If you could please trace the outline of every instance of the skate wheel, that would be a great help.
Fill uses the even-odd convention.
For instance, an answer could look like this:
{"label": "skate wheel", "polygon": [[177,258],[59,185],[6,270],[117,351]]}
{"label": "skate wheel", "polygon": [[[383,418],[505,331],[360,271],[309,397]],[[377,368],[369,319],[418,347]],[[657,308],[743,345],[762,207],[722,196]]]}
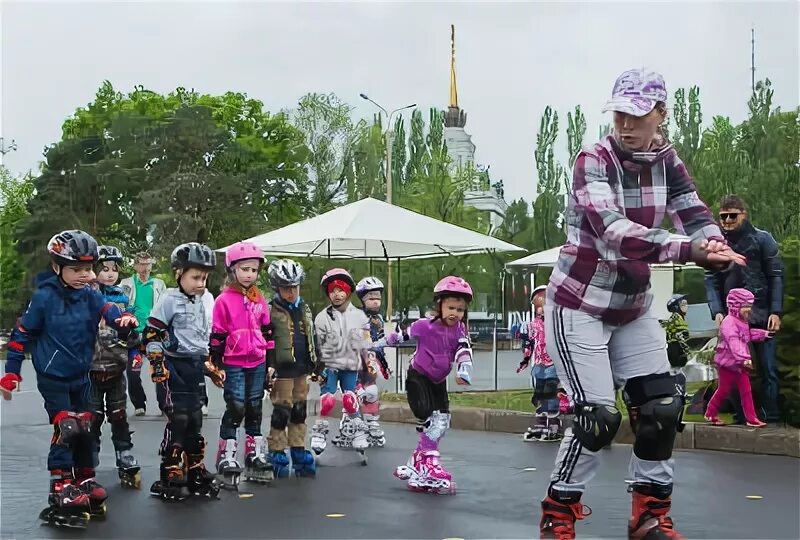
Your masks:
{"label": "skate wheel", "polygon": [[101,504],[95,505],[90,503],[90,510],[89,514],[90,514],[92,520],[104,520],[107,514],[107,510],[106,503],[102,502]]}

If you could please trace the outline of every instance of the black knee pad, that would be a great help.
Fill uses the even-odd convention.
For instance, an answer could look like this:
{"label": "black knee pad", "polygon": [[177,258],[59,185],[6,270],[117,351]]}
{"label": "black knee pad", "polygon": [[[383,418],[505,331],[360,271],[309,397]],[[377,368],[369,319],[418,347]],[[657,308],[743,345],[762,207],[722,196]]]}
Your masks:
{"label": "black knee pad", "polygon": [[587,403],[575,403],[575,415],[573,421],[573,433],[580,443],[590,451],[597,452],[612,442],[621,424],[622,416],[620,412],[616,407],[608,405],[599,405]]}
{"label": "black knee pad", "polygon": [[425,383],[414,378],[409,378],[406,382],[406,390],[407,400],[410,408],[415,417],[421,420],[427,420],[433,412],[434,406],[432,398],[430,394],[429,389]]}
{"label": "black knee pad", "polygon": [[60,411],[53,419],[54,432],[53,439],[53,443],[68,447],[72,447],[81,444],[87,440],[94,440],[92,425],[94,420],[94,415],[87,412],[79,413],[68,411]]}
{"label": "black knee pad", "polygon": [[254,400],[249,402],[245,410],[245,424],[256,424],[260,425],[262,420],[263,412],[263,400]]}
{"label": "black knee pad", "polygon": [[294,424],[301,424],[305,423],[307,413],[307,409],[306,400],[296,402],[292,405],[290,418],[290,422]]}
{"label": "black knee pad", "polygon": [[277,404],[273,406],[273,411],[271,417],[271,426],[279,430],[283,430],[287,427],[291,414],[291,408],[282,404]]}
{"label": "black knee pad", "polygon": [[671,457],[676,433],[683,430],[682,418],[685,401],[685,377],[681,374],[674,376],[668,373],[663,373],[634,378],[627,381],[624,390],[624,396],[635,438],[633,451],[637,457],[644,460],[657,461],[665,460]]}
{"label": "black knee pad", "polygon": [[559,379],[535,379],[534,392],[534,397],[538,400],[553,399],[557,398]]}
{"label": "black knee pad", "polygon": [[245,415],[245,405],[243,402],[231,399],[226,400],[226,411],[228,414],[231,422],[234,426],[238,427],[242,421]]}

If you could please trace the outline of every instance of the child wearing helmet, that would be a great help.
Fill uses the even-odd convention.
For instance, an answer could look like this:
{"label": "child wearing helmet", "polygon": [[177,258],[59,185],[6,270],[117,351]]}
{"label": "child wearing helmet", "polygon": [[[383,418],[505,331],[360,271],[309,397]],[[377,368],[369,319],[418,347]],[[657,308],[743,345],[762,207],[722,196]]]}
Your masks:
{"label": "child wearing helmet", "polygon": [[[127,399],[125,370],[129,363],[140,368],[142,360],[138,350],[139,336],[135,330],[131,330],[126,339],[122,339],[117,331],[101,320],[99,327],[90,374],[91,384],[90,404],[93,415],[92,428],[98,451],[100,447],[102,424],[106,418],[111,426],[112,440],[116,456],[116,465],[122,487],[140,488],[140,467],[130,450],[133,446],[126,413]],[[106,300],[124,310],[132,310],[128,297],[119,285],[120,269],[123,262],[123,256],[119,249],[113,246],[99,246],[99,255],[95,270],[97,278],[96,285]]]}
{"label": "child wearing helmet", "polygon": [[387,342],[391,347],[411,336],[417,340],[417,346],[408,369],[406,379],[406,395],[411,410],[418,420],[419,441],[407,464],[396,468],[394,475],[407,483],[408,488],[415,491],[442,493],[455,493],[455,487],[451,474],[440,464],[439,442],[450,425],[449,403],[446,379],[455,365],[457,384],[462,385],[471,383],[472,353],[468,330],[468,306],[474,296],[471,287],[464,279],[456,276],[446,276],[434,288],[434,300],[435,312],[433,316],[415,321],[408,329],[407,334],[402,332],[388,336]]}
{"label": "child wearing helmet", "polygon": [[315,458],[305,447],[307,407],[307,398],[309,390],[309,375],[313,383],[317,381],[325,366],[318,359],[312,312],[300,295],[300,287],[305,277],[304,269],[298,262],[288,259],[280,259],[272,262],[268,269],[269,284],[274,293],[270,302],[275,348],[267,350],[267,361],[269,368],[275,374],[266,381],[273,407],[268,443],[269,451],[269,461],[277,478],[284,478],[290,475],[289,460],[285,450],[289,447],[292,466],[297,477],[314,477],[316,473]]}
{"label": "child wearing helmet", "polygon": [[714,361],[718,369],[719,385],[708,405],[705,416],[706,420],[713,425],[724,425],[718,416],[719,408],[734,388],[738,390],[747,426],[758,428],[766,426],[757,416],[753,402],[749,371],[752,367],[749,345],[752,342],[760,342],[773,337],[773,332],[750,327],[749,322],[755,297],[749,290],[742,288],[734,288],[729,292],[726,300],[728,311],[720,326],[719,342],[716,348]]}
{"label": "child wearing helmet", "polygon": [[350,300],[356,284],[347,270],[333,267],[324,274],[320,283],[323,293],[329,297],[330,304],[317,315],[314,322],[321,358],[326,367],[325,374],[326,381],[321,389],[320,406],[320,417],[312,428],[311,447],[318,455],[325,451],[329,426],[327,418],[336,403],[334,395],[339,387],[342,392],[342,416],[339,434],[333,441],[334,445],[346,448],[352,447],[362,453],[368,446],[367,427],[362,417],[356,392],[359,372],[363,365],[362,356],[372,345],[369,335],[369,321],[364,312],[353,305]]}
{"label": "child wearing helmet", "polygon": [[685,294],[675,294],[667,301],[667,309],[671,314],[668,320],[661,323],[664,328],[666,333],[668,361],[675,372],[687,364],[690,351],[688,342],[689,338],[689,328],[686,319],[686,315],[688,311],[688,304]]}
{"label": "child wearing helmet", "polygon": [[385,443],[385,435],[379,423],[380,415],[379,390],[377,384],[377,376],[379,371],[385,380],[389,380],[390,372],[383,348],[384,338],[384,319],[380,311],[384,285],[378,277],[369,276],[360,280],[356,286],[356,293],[362,304],[362,309],[369,319],[369,325],[370,339],[376,346],[368,351],[364,368],[360,373],[357,391],[361,405],[363,417],[368,427],[368,441],[370,446],[384,447]]}
{"label": "child wearing helmet", "polygon": [[93,267],[98,258],[98,246],[94,238],[81,230],[68,230],[52,236],[47,246],[53,273],[41,281],[26,310],[15,326],[9,341],[5,374],[0,380],[0,393],[9,400],[23,381],[20,373],[26,350],[30,353],[39,391],[44,399],[45,408],[54,430],[47,462],[50,473],[50,491],[47,508],[41,512],[40,518],[52,525],[83,528],[87,526],[90,514],[105,515],[106,490],[95,481],[97,451],[91,429],[92,415],[88,398],[91,384],[89,374],[100,321],[117,330],[121,338],[126,338],[130,328],[136,328],[136,319],[117,305],[106,301],[101,292],[89,286],[95,279]]}
{"label": "child wearing helmet", "polygon": [[[225,254],[226,281],[224,289],[214,302],[209,348],[212,363],[225,371],[224,396],[226,408],[220,423],[216,468],[227,487],[236,487],[243,469],[245,480],[265,483],[272,480],[273,474],[266,455],[266,443],[261,431],[264,388],[267,373],[266,356],[268,350],[274,348],[269,307],[256,282],[264,261],[262,251],[250,242],[239,242],[229,247]],[[245,437],[244,470],[237,458],[238,428],[244,422]]]}
{"label": "child wearing helmet", "polygon": [[154,383],[163,386],[166,396],[168,422],[160,450],[161,460],[160,477],[151,487],[150,494],[165,500],[183,500],[191,494],[215,497],[219,490],[215,477],[204,467],[205,441],[201,433],[203,419],[202,408],[205,391],[205,373],[209,375],[217,386],[223,385],[225,373],[208,359],[214,298],[206,288],[207,277],[216,265],[216,255],[208,246],[193,242],[179,245],[172,252],[170,260],[178,286],[167,290],[150,313],[142,338]]}
{"label": "child wearing helmet", "polygon": [[517,370],[519,372],[527,367],[533,357],[533,366],[531,370],[531,375],[534,390],[531,401],[536,409],[536,415],[533,426],[529,428],[523,436],[523,440],[527,442],[537,441],[552,442],[561,440],[560,402],[559,391],[560,385],[555,366],[546,349],[544,322],[544,313],[545,295],[547,286],[540,286],[533,289],[530,300],[532,307],[532,318],[522,336],[524,358]]}

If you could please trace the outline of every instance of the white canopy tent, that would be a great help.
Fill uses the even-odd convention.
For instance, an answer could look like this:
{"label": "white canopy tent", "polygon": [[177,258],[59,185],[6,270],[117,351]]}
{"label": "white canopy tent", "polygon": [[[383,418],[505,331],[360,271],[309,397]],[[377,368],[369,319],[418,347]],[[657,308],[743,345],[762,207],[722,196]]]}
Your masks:
{"label": "white canopy tent", "polygon": [[[669,318],[669,313],[666,308],[666,303],[673,293],[674,283],[674,269],[688,268],[700,268],[690,262],[684,265],[672,263],[650,264],[652,272],[651,286],[654,297],[653,308],[657,317],[664,319]],[[556,266],[561,246],[532,254],[505,264],[506,267],[514,268],[537,267],[552,267]],[[531,288],[534,288],[533,274],[531,274]]]}
{"label": "white canopy tent", "polygon": [[[247,239],[258,246],[266,254],[307,257],[351,258],[392,260],[397,259],[417,259],[488,252],[526,251],[521,248],[494,238],[371,198],[365,198],[304,221],[291,224],[282,228]],[[217,251],[224,252],[227,247]]]}

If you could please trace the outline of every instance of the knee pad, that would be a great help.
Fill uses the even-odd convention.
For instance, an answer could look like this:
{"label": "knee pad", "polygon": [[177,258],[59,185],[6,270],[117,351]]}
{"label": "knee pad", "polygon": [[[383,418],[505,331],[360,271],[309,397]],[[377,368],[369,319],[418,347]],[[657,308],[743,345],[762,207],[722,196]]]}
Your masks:
{"label": "knee pad", "polygon": [[534,397],[539,400],[552,399],[556,399],[558,396],[558,379],[536,379],[534,389]]}
{"label": "knee pad", "polygon": [[256,423],[260,425],[262,420],[263,410],[263,400],[251,400],[245,410],[245,423]]}
{"label": "knee pad", "polygon": [[621,424],[622,416],[620,412],[616,407],[609,405],[599,405],[588,403],[581,403],[575,405],[575,416],[573,422],[573,434],[584,447],[593,452],[597,452],[612,442]]}
{"label": "knee pad", "polygon": [[377,385],[373,384],[369,384],[371,385],[364,386],[359,393],[359,397],[362,403],[362,404],[377,403],[379,399],[379,393]]}
{"label": "knee pad", "polygon": [[356,395],[353,391],[347,391],[343,392],[342,399],[343,410],[350,415],[354,414],[358,412],[358,399]]}
{"label": "knee pad", "polygon": [[434,406],[427,387],[423,384],[414,379],[409,379],[406,383],[406,391],[408,404],[412,412],[416,418],[425,421],[434,413]]}
{"label": "knee pad", "polygon": [[53,419],[54,433],[52,443],[64,446],[70,447],[82,441],[86,438],[91,436],[91,429],[93,418],[92,412],[77,413],[69,411],[60,411]]}
{"label": "knee pad", "polygon": [[304,424],[306,419],[307,413],[307,406],[305,401],[298,401],[293,404],[291,409],[290,418],[290,422],[294,424]]}
{"label": "knee pad", "polygon": [[245,415],[245,404],[237,400],[231,399],[226,401],[226,411],[228,414],[231,422],[234,426],[238,427],[242,421]]}
{"label": "knee pad", "polygon": [[335,404],[335,397],[329,393],[324,393],[320,398],[320,416],[329,416]]}
{"label": "knee pad", "polygon": [[360,409],[364,414],[378,415],[380,410],[380,404],[377,400],[376,402],[362,402]]}
{"label": "knee pad", "polygon": [[126,409],[123,407],[120,408],[117,408],[113,410],[109,411],[108,418],[109,422],[118,422],[127,419]]}
{"label": "knee pad", "polygon": [[451,414],[439,411],[434,411],[426,422],[423,431],[428,438],[435,442],[441,439],[450,426]]}
{"label": "knee pad", "polygon": [[634,454],[640,459],[654,461],[666,460],[671,457],[676,433],[683,430],[682,418],[685,401],[685,378],[682,374],[674,375],[663,373],[634,378],[627,381],[624,390],[624,397],[629,413],[632,429],[635,435]]}
{"label": "knee pad", "polygon": [[274,405],[271,417],[271,427],[279,430],[283,430],[287,427],[291,414],[291,410],[288,406],[281,404]]}

